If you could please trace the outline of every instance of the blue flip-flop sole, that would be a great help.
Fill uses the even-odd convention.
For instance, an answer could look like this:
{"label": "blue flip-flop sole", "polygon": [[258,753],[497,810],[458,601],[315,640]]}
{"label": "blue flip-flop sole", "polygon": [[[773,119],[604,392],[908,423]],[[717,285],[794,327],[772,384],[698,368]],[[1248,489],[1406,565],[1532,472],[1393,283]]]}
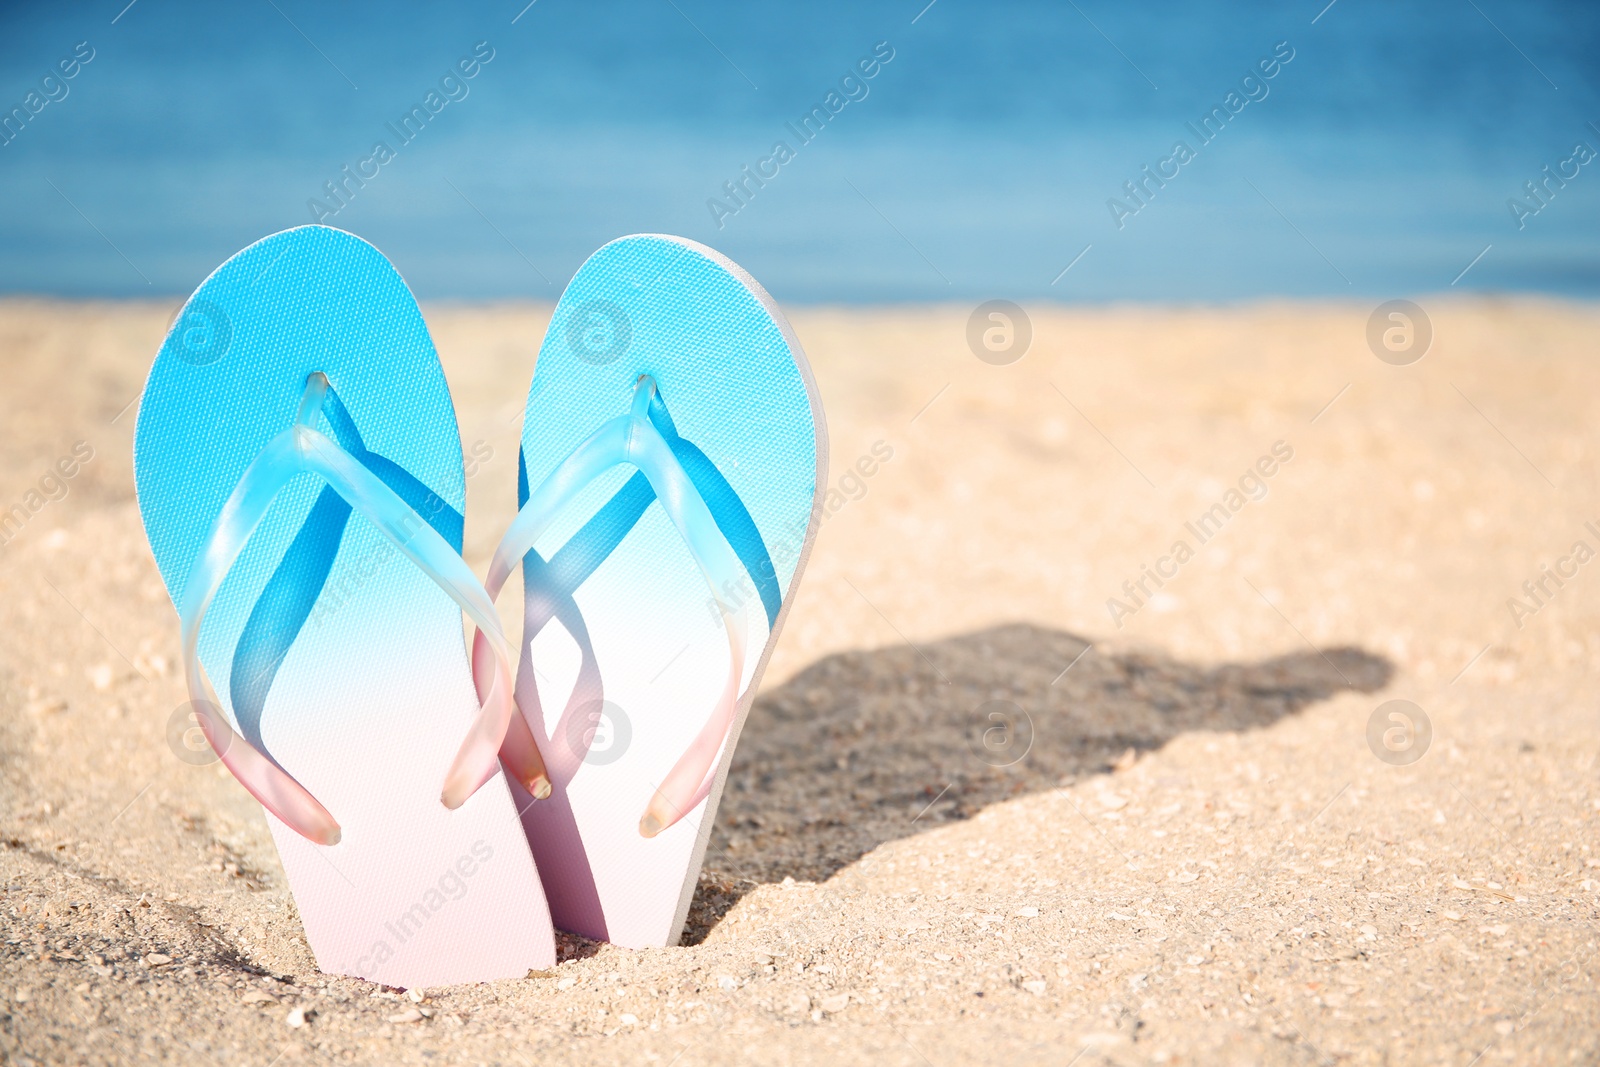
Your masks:
{"label": "blue flip-flop sole", "polygon": [[[768,294],[739,267],[709,248],[675,237],[643,235],[616,240],[596,252],[571,280],[554,313],[531,385],[523,432],[524,493],[551,473],[602,423],[626,413],[638,377],[652,376],[679,435],[714,465],[753,522],[761,543],[736,545],[742,558],[770,555],[772,570],[721,594],[748,607],[747,655],[737,719],[718,762],[709,798],[656,838],[642,838],[638,823],[653,792],[712,711],[728,673],[729,645],[719,608],[699,568],[659,504],[648,505],[601,562],[557,553],[635,475],[631,468],[618,468],[594,483],[536,544],[537,553],[552,564],[551,581],[568,583],[581,634],[557,617],[525,641],[517,691],[522,709],[542,717],[543,733],[599,727],[583,763],[571,775],[556,774],[556,795],[522,815],[559,928],[633,947],[676,944],[686,916],[733,748],[788,607],[818,523],[827,437],[820,399],[799,343]],[[525,589],[531,619],[548,600],[548,587]],[[599,674],[583,668],[587,649]]]}
{"label": "blue flip-flop sole", "polygon": [[[406,987],[521,975],[554,962],[553,936],[540,884],[508,788],[498,775],[453,813],[438,799],[447,770],[477,709],[458,606],[359,515],[347,515],[314,477],[304,474],[280,494],[221,587],[201,631],[200,656],[236,729],[270,755],[330,811],[344,830],[339,845],[318,847],[267,815],[310,944],[322,969]],[[445,378],[416,302],[393,266],[372,246],[344,231],[309,225],[270,236],[229,259],[191,296],[156,358],[141,401],[134,449],[138,499],[150,545],[167,588],[176,603],[223,504],[262,445],[291,425],[310,373],[325,373],[387,479],[459,550],[465,489],[459,433]]]}

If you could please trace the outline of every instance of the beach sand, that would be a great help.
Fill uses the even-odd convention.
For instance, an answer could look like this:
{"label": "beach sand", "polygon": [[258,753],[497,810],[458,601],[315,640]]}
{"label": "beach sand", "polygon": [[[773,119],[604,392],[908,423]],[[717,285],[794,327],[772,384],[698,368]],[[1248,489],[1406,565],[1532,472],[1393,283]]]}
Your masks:
{"label": "beach sand", "polygon": [[[1401,368],[1378,361],[1364,341],[1370,305],[1273,303],[1214,309],[1032,309],[1032,348],[1007,367],[980,362],[966,345],[968,307],[793,311],[827,405],[838,493],[737,753],[683,946],[636,953],[568,938],[552,973],[483,985],[401,992],[317,973],[259,808],[218,766],[187,766],[168,749],[167,723],[183,697],[176,619],[145,544],[131,483],[132,405],[175,306],[0,302],[0,506],[41,504],[0,553],[0,1063],[709,1063],[1594,1064],[1600,1056],[1600,739],[1589,665],[1600,651],[1600,599],[1575,542],[1600,550],[1600,307],[1535,300],[1425,298],[1437,336],[1425,359]],[[517,422],[548,308],[438,306],[425,308],[455,393],[464,443],[493,454],[469,482],[467,555],[479,572],[514,507]],[[1401,698],[1424,709],[1432,739],[1402,733],[1380,705]],[[1578,573],[1530,601],[1521,588],[1547,567]],[[1268,468],[1264,499],[1229,495],[1248,471]],[[77,447],[93,453],[59,484],[45,476]]]}

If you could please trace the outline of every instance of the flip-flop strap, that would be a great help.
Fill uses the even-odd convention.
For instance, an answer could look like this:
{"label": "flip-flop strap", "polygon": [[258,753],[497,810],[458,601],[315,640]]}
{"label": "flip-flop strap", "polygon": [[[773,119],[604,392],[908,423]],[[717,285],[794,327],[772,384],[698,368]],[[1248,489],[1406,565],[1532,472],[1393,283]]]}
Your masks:
{"label": "flip-flop strap", "polygon": [[[665,438],[709,508],[721,532],[736,552],[765,609],[769,627],[775,627],[782,602],[782,587],[764,540],[743,502],[713,462],[697,446],[680,436],[658,391],[651,396],[648,408],[650,420]],[[565,580],[560,588],[566,595],[576,590],[593,570],[618,546],[656,497],[643,474],[634,474],[610,501],[619,506],[613,515],[609,504],[562,546],[559,555],[568,558],[570,567],[557,568]],[[519,449],[518,480],[519,507],[525,504],[529,495],[525,459]]]}
{"label": "flip-flop strap", "polygon": [[680,436],[659,391],[652,390],[649,402],[649,418],[668,443],[710,511],[723,535],[735,552],[761,598],[769,627],[776,627],[783,596],[780,582],[764,540],[743,502],[718,468],[696,445]]}
{"label": "flip-flop strap", "polygon": [[[604,705],[604,687],[595,653],[574,594],[657,498],[645,475],[637,473],[546,561],[534,548],[521,557],[524,577],[523,646],[516,700],[554,781],[565,783],[575,775],[593,743],[595,715]],[[531,643],[551,620],[558,620],[577,643],[581,659],[576,681],[554,730],[545,736],[543,711],[531,658]],[[525,464],[519,454],[519,495],[523,503],[527,499]]]}
{"label": "flip-flop strap", "polygon": [[492,560],[486,587],[491,598],[497,596],[511,572],[565,507],[599,476],[619,465],[633,465],[645,478],[694,559],[715,600],[729,640],[729,671],[720,697],[701,730],[658,787],[641,820],[641,832],[650,837],[680,820],[703,795],[721,748],[733,724],[744,669],[747,614],[744,598],[732,605],[725,600],[725,591],[733,589],[745,567],[672,445],[650,418],[651,402],[657,398],[653,380],[643,376],[636,385],[632,412],[606,423],[582,444],[531,494],[506,533]]}
{"label": "flip-flop strap", "polygon": [[[578,643],[582,659],[578,679],[554,731],[545,737],[543,711],[530,664],[526,687],[519,681],[516,697],[533,736],[532,746],[543,753],[552,779],[565,782],[575,774],[586,755],[594,734],[581,728],[576,716],[593,726],[592,716],[603,704],[603,683],[574,595],[591,574],[607,559],[657,499],[646,475],[637,472],[547,561],[533,548],[522,556],[525,590],[523,657],[530,642],[553,619],[558,618]],[[722,534],[734,549],[765,609],[769,628],[775,627],[782,600],[781,585],[762,536],[744,504],[715,465],[695,445],[680,436],[659,391],[649,396],[649,418],[668,443],[708,506]],[[524,454],[518,450],[518,508],[530,497]],[[525,738],[501,752],[503,760],[517,747],[529,747]],[[520,734],[522,722],[513,720],[512,734]],[[488,662],[478,665],[486,679]]]}
{"label": "flip-flop strap", "polygon": [[[243,737],[272,758],[261,734],[262,716],[279,670],[306,624],[318,625],[341,603],[342,583],[329,590],[327,586],[352,508],[334,490],[325,486],[259,595],[235,644],[229,681],[231,715]],[[368,449],[352,417],[330,385],[321,408],[337,443],[385,482],[436,529],[459,554],[462,543],[463,522],[461,514],[401,466]]]}
{"label": "flip-flop strap", "polygon": [[303,472],[319,476],[461,606],[491,645],[495,673],[488,691],[447,774],[441,798],[447,808],[457,808],[498,771],[498,752],[513,712],[509,648],[491,601],[464,561],[437,532],[388,485],[337,444],[314,428],[328,386],[325,378],[319,373],[311,377],[294,425],[269,441],[248,467],[219,514],[187,580],[179,609],[188,691],[204,733],[223,762],[253,796],[291,828],[316,844],[337,844],[340,826],[326,808],[286,771],[235,732],[220,711],[220,704],[198,658],[198,638],[204,616],[225,578],[279,492]]}

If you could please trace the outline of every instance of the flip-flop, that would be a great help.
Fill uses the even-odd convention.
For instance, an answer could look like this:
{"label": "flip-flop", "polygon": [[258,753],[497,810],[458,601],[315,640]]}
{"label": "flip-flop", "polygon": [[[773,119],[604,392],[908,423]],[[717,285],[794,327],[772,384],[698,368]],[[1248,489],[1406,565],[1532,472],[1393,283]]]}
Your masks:
{"label": "flip-flop", "polygon": [[[548,765],[554,794],[522,812],[557,928],[632,948],[676,944],[684,924],[737,738],[790,603],[819,521],[827,440],[820,398],[799,342],[768,294],[742,269],[710,248],[676,237],[641,234],[606,244],[583,265],[562,296],[540,352],[526,410],[519,475],[519,513],[495,554],[486,588],[495,597],[518,562],[524,567],[525,612],[516,697]],[[474,647],[481,692],[490,675],[487,643]]]}
{"label": "flip-flop", "polygon": [[[321,970],[406,988],[516,976],[554,964],[553,935],[542,887],[496,756],[513,716],[509,650],[488,596],[460,557],[465,484],[458,428],[444,375],[416,302],[396,270],[376,249],[345,231],[309,225],[270,236],[229,258],[191,296],[152,365],[141,402],[134,450],[138,500],[152,552],[180,617],[191,711],[221,760],[264,808],[307,938]],[[461,611],[488,637],[491,683],[480,708],[465,648]],[[549,788],[524,752],[517,771],[536,793]],[[226,682],[217,696],[207,677]]]}

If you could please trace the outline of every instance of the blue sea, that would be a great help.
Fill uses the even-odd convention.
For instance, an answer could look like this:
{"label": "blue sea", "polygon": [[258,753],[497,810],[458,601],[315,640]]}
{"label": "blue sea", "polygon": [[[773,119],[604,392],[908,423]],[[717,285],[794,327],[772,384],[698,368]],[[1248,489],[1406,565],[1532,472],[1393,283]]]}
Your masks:
{"label": "blue sea", "polygon": [[318,220],[358,233],[388,254],[422,298],[554,298],[585,257],[610,238],[641,231],[678,233],[726,251],[786,303],[1011,300],[1220,302],[1267,297],[1393,297],[1445,291],[1529,291],[1592,298],[1600,271],[1600,4],[1538,0],[1211,2],[826,2],[780,5],[673,0],[580,4],[567,0],[367,5],[255,0],[226,5],[119,0],[78,5],[4,5],[0,45],[0,291],[105,298],[186,294],[232,252],[274,231]]}

